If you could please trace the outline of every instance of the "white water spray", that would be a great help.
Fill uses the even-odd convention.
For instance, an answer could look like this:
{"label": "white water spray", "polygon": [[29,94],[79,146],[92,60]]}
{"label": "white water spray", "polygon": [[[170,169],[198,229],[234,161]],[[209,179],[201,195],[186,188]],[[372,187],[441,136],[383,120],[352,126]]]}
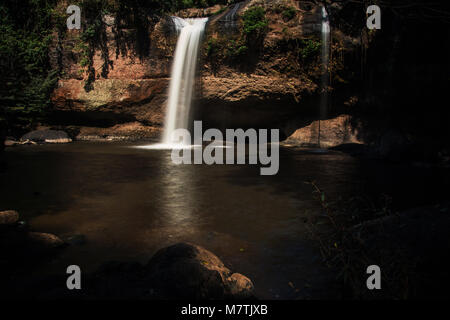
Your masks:
{"label": "white water spray", "polygon": [[169,94],[163,139],[162,143],[169,145],[175,143],[171,139],[173,131],[180,128],[188,128],[189,117],[193,94],[195,81],[195,75],[197,66],[198,54],[200,43],[208,18],[190,19],[184,19],[177,17],[172,17],[174,23],[179,34],[175,52],[174,62],[172,67]]}

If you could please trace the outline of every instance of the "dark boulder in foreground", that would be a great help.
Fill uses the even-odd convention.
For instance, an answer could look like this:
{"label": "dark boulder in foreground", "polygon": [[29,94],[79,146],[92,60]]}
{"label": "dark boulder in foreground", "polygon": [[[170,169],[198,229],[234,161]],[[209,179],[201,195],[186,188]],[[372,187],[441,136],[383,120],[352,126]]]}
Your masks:
{"label": "dark boulder in foreground", "polygon": [[72,141],[66,132],[57,130],[36,130],[28,133],[23,136],[22,135],[21,141],[30,141],[42,143],[68,143]]}
{"label": "dark boulder in foreground", "polygon": [[[9,258],[13,258],[29,268],[22,271],[20,284],[9,280],[7,270],[17,270],[16,265],[0,265],[0,271],[5,271],[4,287],[0,288],[0,297],[31,297],[45,299],[137,299],[160,300],[217,300],[221,299],[238,300],[255,299],[253,283],[243,275],[231,272],[216,255],[201,247],[186,243],[181,243],[159,250],[150,260],[146,266],[138,262],[109,262],[102,265],[98,270],[83,277],[83,290],[68,291],[65,285],[66,275],[62,274],[35,278],[32,271],[34,265],[29,265],[30,257],[35,263],[37,257],[51,257],[47,254],[51,252],[57,253],[59,248],[64,248],[64,242],[54,235],[40,233],[22,232],[13,243],[21,242],[21,246],[16,245]],[[14,254],[24,252],[23,256]],[[7,243],[11,243],[11,237]]]}
{"label": "dark boulder in foreground", "polygon": [[64,247],[65,243],[60,238],[55,235],[47,233],[31,232],[23,222],[19,222],[19,212],[12,210],[0,212],[0,252],[2,253],[3,261],[0,261],[0,264],[8,264],[18,266],[25,260],[31,257],[37,258],[41,258],[49,254],[57,253],[56,249]]}
{"label": "dark boulder in foreground", "polygon": [[146,267],[152,287],[152,292],[160,299],[249,299],[253,297],[253,285],[250,279],[240,274],[231,272],[223,263],[219,258],[209,251],[201,247],[187,243],[181,243],[159,250],[151,259]]}
{"label": "dark boulder in foreground", "polygon": [[82,292],[82,298],[95,299],[139,299],[162,300],[200,300],[235,299],[233,300],[254,299],[252,282],[246,276],[236,273],[232,273],[222,262],[219,258],[209,251],[199,246],[187,243],[179,243],[160,250],[151,258],[146,266],[136,262],[111,262],[103,264],[96,272],[89,276],[85,287],[87,290]]}

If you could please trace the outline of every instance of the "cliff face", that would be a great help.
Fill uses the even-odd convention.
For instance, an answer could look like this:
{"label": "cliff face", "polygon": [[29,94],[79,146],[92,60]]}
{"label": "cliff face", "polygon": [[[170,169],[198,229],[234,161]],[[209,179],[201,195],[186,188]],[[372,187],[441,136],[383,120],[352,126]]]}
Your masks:
{"label": "cliff face", "polygon": [[[197,105],[197,117],[202,119],[208,126],[220,128],[248,127],[259,128],[280,128],[283,139],[291,136],[290,143],[300,145],[311,145],[299,134],[290,136],[298,129],[307,127],[308,135],[315,137],[311,140],[317,141],[321,139],[317,130],[310,129],[310,123],[321,119],[324,129],[330,122],[324,120],[335,118],[346,112],[352,100],[350,92],[341,91],[341,96],[336,95],[335,100],[331,99],[336,88],[352,79],[345,69],[345,59],[352,55],[359,44],[358,40],[347,35],[337,28],[332,30],[329,66],[327,71],[322,62],[322,7],[308,1],[299,1],[279,0],[275,1],[251,0],[234,6],[230,10],[211,20],[207,30],[203,60],[201,91]],[[264,8],[267,27],[261,32],[246,32],[247,24],[245,14],[253,8]],[[339,135],[328,136],[333,130],[324,130],[321,135],[328,140],[327,145],[336,145],[344,142]],[[323,110],[319,110],[323,95],[329,96],[330,100]],[[328,85],[322,86],[323,77],[329,78]],[[334,6],[330,9],[338,10],[339,6]]]}
{"label": "cliff face", "polygon": [[[79,51],[81,32],[74,30],[67,33],[63,40],[55,41],[55,54],[60,53],[59,66],[62,70],[62,76],[52,96],[54,110],[52,119],[54,123],[69,126],[73,131],[81,139],[121,136],[137,138],[144,138],[155,135],[164,120],[166,93],[169,82],[172,55],[176,41],[176,34],[170,32],[170,27],[167,19],[160,19],[148,32],[148,37],[151,42],[148,54],[144,56],[139,56],[128,36],[136,33],[134,29],[122,29],[119,36],[115,27],[115,17],[106,16],[102,18],[105,23],[105,37],[102,49],[94,50],[92,58],[92,67],[95,73],[95,78],[90,82],[88,71],[82,65],[82,57],[83,53]],[[57,68],[58,59],[54,59],[55,68]],[[144,126],[146,130],[135,130]]]}
{"label": "cliff face", "polygon": [[[259,128],[280,128],[285,139],[300,128],[306,127],[316,120],[333,118],[346,111],[341,108],[328,107],[325,114],[320,115],[318,107],[321,95],[325,91],[333,93],[333,87],[345,82],[344,57],[351,53],[358,44],[356,40],[334,29],[329,70],[333,77],[330,87],[321,88],[321,80],[326,72],[321,65],[321,43],[320,36],[322,17],[321,8],[306,1],[279,0],[275,1],[251,0],[227,7],[217,6],[206,9],[192,9],[180,11],[177,15],[185,17],[211,16],[203,43],[194,113],[195,118],[203,120],[206,126],[222,128],[250,127]],[[74,31],[69,32],[62,41],[55,42],[55,55],[59,49],[60,57],[53,62],[59,63],[63,76],[53,94],[54,111],[53,122],[69,126],[78,138],[114,136],[128,136],[141,138],[152,137],[160,131],[164,118],[171,64],[177,36],[168,17],[158,18],[148,28],[149,51],[141,56],[128,42],[135,30],[122,28],[118,33],[116,17],[104,16],[104,44],[92,55],[92,67],[94,72],[83,72],[82,53],[77,53],[80,32]],[[265,9],[262,28],[248,31],[249,23],[243,20],[246,11],[256,7]],[[298,133],[289,140],[303,144]],[[337,135],[331,145],[343,143]],[[345,94],[337,99],[349,100],[349,94]]]}

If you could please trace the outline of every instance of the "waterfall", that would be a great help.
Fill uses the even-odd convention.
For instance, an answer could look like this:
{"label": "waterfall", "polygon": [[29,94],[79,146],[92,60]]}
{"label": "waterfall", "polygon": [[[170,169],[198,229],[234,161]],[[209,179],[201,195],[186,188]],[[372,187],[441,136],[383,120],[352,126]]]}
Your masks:
{"label": "waterfall", "polygon": [[173,131],[179,128],[188,128],[189,124],[189,117],[193,94],[195,81],[195,75],[197,66],[198,54],[200,43],[208,18],[188,19],[184,19],[177,17],[171,17],[179,34],[177,42],[171,74],[169,93],[163,138],[163,144],[172,144],[171,138]]}
{"label": "waterfall", "polygon": [[330,50],[330,26],[328,14],[325,7],[322,7],[322,17],[321,40],[322,45],[321,52],[321,57],[323,69],[323,72],[321,80],[321,91],[320,106],[319,125],[318,144],[320,148],[320,120],[326,119],[328,111],[328,95],[329,75],[328,68],[329,70]]}
{"label": "waterfall", "polygon": [[233,32],[234,29],[238,27],[237,20],[237,13],[244,3],[245,2],[241,2],[234,4],[232,8],[219,20],[223,25],[223,31],[228,32]]}

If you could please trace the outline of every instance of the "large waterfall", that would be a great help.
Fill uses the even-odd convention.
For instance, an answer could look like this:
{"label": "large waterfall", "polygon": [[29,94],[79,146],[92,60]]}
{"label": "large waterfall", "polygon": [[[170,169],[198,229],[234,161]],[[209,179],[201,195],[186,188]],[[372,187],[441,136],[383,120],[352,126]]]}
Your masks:
{"label": "large waterfall", "polygon": [[172,134],[175,129],[182,128],[188,128],[189,124],[189,117],[193,94],[195,81],[195,75],[197,67],[198,53],[201,40],[208,18],[188,19],[184,19],[177,17],[172,17],[174,23],[179,34],[171,74],[171,78],[163,139],[163,144],[172,144]]}

